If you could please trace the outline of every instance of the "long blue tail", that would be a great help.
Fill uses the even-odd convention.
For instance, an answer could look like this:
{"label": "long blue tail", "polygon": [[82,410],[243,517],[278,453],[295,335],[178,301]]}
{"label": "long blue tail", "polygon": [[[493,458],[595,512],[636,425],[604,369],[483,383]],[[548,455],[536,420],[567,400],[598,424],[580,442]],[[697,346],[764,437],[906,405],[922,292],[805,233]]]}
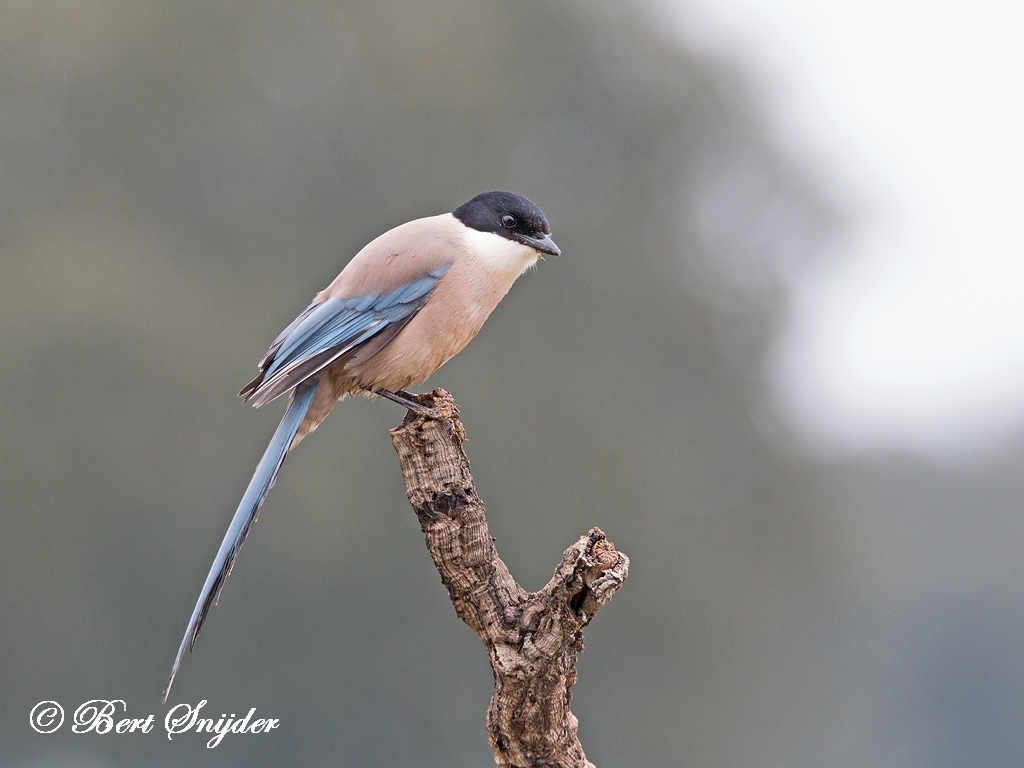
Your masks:
{"label": "long blue tail", "polygon": [[271,488],[314,397],[318,382],[314,379],[298,386],[284,416],[258,465],[233,517],[207,577],[179,648],[168,680],[160,700],[165,703],[186,649],[191,651],[211,605],[217,602],[224,580],[230,573],[237,555]]}

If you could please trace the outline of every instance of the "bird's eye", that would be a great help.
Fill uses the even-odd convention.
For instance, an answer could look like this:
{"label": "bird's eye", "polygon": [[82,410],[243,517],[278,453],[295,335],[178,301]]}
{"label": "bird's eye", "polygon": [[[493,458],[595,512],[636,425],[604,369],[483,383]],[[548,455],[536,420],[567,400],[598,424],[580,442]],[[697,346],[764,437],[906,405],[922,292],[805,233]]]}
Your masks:
{"label": "bird's eye", "polygon": [[503,226],[510,229],[514,228],[518,224],[517,220],[515,216],[510,214],[506,214],[501,217],[501,222]]}

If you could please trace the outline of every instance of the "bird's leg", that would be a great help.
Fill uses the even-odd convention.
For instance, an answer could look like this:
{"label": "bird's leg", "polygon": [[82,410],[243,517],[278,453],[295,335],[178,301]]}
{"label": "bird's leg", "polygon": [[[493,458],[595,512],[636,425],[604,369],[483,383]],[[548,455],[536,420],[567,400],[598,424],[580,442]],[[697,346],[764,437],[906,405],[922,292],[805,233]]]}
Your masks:
{"label": "bird's leg", "polygon": [[410,411],[416,414],[422,419],[429,419],[442,422],[461,442],[466,439],[465,431],[460,422],[451,419],[435,408],[429,408],[421,404],[418,400],[422,395],[413,394],[403,390],[391,391],[381,388],[372,391],[377,395],[382,396],[405,407]]}
{"label": "bird's leg", "polygon": [[417,396],[408,392],[401,390],[394,392],[381,388],[374,391],[375,393],[405,407],[409,410],[424,418],[442,421],[450,424],[450,420],[441,415],[434,409],[428,408],[416,401]]}

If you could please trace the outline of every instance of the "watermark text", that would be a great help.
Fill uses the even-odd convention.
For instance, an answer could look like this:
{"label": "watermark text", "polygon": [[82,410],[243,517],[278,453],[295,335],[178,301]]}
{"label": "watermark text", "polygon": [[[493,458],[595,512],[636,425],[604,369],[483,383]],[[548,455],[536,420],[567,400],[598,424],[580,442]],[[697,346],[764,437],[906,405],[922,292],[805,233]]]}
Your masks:
{"label": "watermark text", "polygon": [[[237,717],[235,713],[206,716],[201,710],[208,704],[206,699],[193,706],[185,702],[172,707],[163,719],[164,730],[169,740],[175,735],[191,733],[211,735],[206,742],[206,748],[216,748],[228,734],[266,734],[280,727],[280,719],[256,717],[256,708],[250,708],[245,717]],[[110,700],[95,699],[84,702],[76,708],[71,719],[71,732],[78,734],[148,734],[154,730],[156,719],[153,713],[143,717],[129,717],[126,701],[119,699]],[[30,725],[37,732],[43,734],[54,733],[62,727],[65,717],[64,708],[56,701],[41,701],[33,707],[30,713]]]}

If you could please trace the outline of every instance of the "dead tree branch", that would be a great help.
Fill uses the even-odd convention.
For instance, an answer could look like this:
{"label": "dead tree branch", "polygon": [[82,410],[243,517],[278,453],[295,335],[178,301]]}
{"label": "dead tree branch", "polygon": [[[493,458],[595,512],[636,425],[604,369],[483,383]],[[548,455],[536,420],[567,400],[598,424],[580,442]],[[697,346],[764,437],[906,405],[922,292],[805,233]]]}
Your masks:
{"label": "dead tree branch", "polygon": [[487,527],[483,503],[478,496],[462,444],[465,437],[456,402],[442,389],[418,397],[421,404],[433,409],[440,419],[426,419],[410,412],[401,425],[390,432],[398,452],[409,499],[423,530],[428,548],[458,616],[475,631],[486,646],[494,674],[495,685],[487,716],[488,737],[499,768],[592,768],[577,737],[578,721],[570,710],[571,689],[576,680],[576,657],[583,648],[582,630],[622,584],[628,573],[629,560],[596,527],[566,550],[549,583],[537,593],[529,593],[518,585],[499,556]]}

